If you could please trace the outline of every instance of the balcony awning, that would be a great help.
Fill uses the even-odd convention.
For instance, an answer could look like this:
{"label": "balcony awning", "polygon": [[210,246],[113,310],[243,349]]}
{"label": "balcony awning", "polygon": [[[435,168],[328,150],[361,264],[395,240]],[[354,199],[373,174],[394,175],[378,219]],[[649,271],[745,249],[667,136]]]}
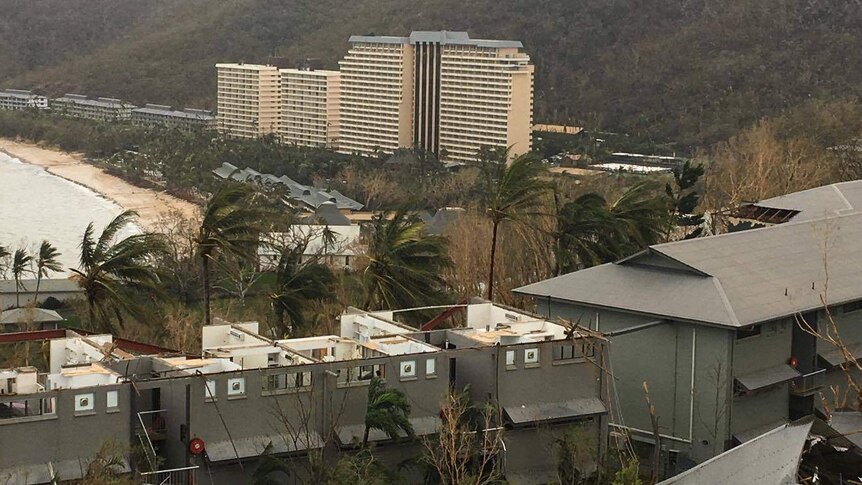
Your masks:
{"label": "balcony awning", "polygon": [[[88,468],[89,464],[95,457],[85,458],[18,466],[4,469],[0,469],[0,480],[4,483],[50,483],[56,479],[69,480],[75,480],[83,478]],[[130,473],[131,469],[127,460],[122,458],[120,465],[120,473]]]}
{"label": "balcony awning", "polygon": [[749,391],[753,391],[794,379],[801,376],[801,373],[792,367],[786,364],[777,366],[746,374],[736,377],[737,382]]}
{"label": "balcony awning", "polygon": [[[819,353],[818,356],[832,367],[838,366],[846,362],[844,355],[839,349],[832,346],[828,346],[830,347]],[[862,358],[862,344],[847,345],[847,347],[852,356],[858,360],[858,359]]]}
{"label": "balcony awning", "polygon": [[513,424],[520,424],[577,418],[606,413],[606,408],[600,399],[595,397],[582,398],[561,402],[533,404],[527,404],[519,406],[505,406],[503,410]]}
{"label": "balcony awning", "polygon": [[[357,445],[361,443],[364,435],[365,428],[364,424],[358,424],[354,425],[349,425],[336,428],[336,432],[338,439],[342,446],[346,446]],[[408,418],[416,436],[422,436],[437,433],[440,427],[441,421],[437,416],[422,417]],[[388,440],[389,438],[385,433],[377,429],[372,429],[369,433],[369,442],[375,442]]]}
{"label": "balcony awning", "polygon": [[211,442],[205,442],[205,450],[209,459],[214,462],[228,460],[237,459],[237,454],[240,459],[262,455],[267,447],[271,444],[270,454],[280,454],[319,448],[323,447],[323,440],[319,434],[313,431],[302,431],[294,440],[293,437],[279,434],[269,435],[262,435],[245,438],[234,439],[232,444],[230,440]]}

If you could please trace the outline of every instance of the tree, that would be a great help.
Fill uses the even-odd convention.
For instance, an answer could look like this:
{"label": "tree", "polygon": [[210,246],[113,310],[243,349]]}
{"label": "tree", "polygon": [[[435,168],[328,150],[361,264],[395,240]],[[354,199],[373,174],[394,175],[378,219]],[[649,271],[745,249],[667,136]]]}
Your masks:
{"label": "tree", "polygon": [[257,244],[264,214],[256,205],[256,192],[250,185],[225,182],[213,193],[203,209],[203,215],[195,242],[196,250],[202,266],[202,284],[204,299],[204,325],[211,324],[211,300],[210,263],[221,254],[227,254],[247,260],[253,258],[253,249]]}
{"label": "tree", "polygon": [[[486,213],[492,224],[490,260],[488,274],[487,297],[490,301],[493,297],[495,261],[496,257],[498,232],[500,224],[506,221],[522,224],[527,223],[529,217],[536,216],[543,205],[542,197],[549,187],[541,178],[545,171],[543,165],[530,155],[522,155],[513,159],[508,165],[500,161],[490,160],[483,161],[483,179],[484,185],[482,189]],[[502,154],[504,161],[507,154]]]}
{"label": "tree", "polygon": [[31,266],[32,262],[32,256],[28,255],[24,249],[17,249],[14,253],[12,260],[12,272],[16,288],[16,307],[20,307],[20,289],[24,289],[21,279],[24,274],[28,272],[32,272]]}
{"label": "tree", "polygon": [[8,266],[8,259],[11,255],[8,249],[4,246],[0,245],[0,276],[4,276]]}
{"label": "tree", "polygon": [[413,427],[408,418],[411,411],[411,406],[406,396],[401,390],[390,388],[382,378],[374,376],[369,383],[367,405],[365,419],[365,426],[362,447],[367,448],[370,430],[375,429],[382,431],[391,439],[396,439],[400,431],[411,437],[414,435]]}
{"label": "tree", "polygon": [[698,237],[703,231],[704,216],[695,212],[701,198],[699,193],[695,190],[695,186],[705,172],[702,164],[693,164],[687,160],[682,166],[673,168],[673,185],[667,183],[665,189],[666,195],[670,199],[673,212],[665,239],[670,239],[674,230],[678,228],[682,229],[682,237],[686,239]]}
{"label": "tree", "polygon": [[63,270],[59,260],[60,253],[48,240],[43,240],[40,246],[36,259],[36,269],[35,273],[37,278],[35,293],[33,301],[34,305],[38,304],[38,297],[42,278],[47,277],[49,272],[58,272]]}
{"label": "tree", "polygon": [[367,295],[365,309],[373,307],[402,308],[442,300],[445,284],[442,277],[442,270],[452,264],[447,252],[447,240],[441,236],[428,234],[423,223],[404,210],[398,212],[388,221],[381,215],[374,218],[366,255],[368,262],[363,274]]}
{"label": "tree", "polygon": [[139,315],[145,311],[141,301],[142,295],[156,295],[160,293],[159,278],[152,264],[154,257],[164,250],[164,243],[160,235],[148,233],[137,234],[115,241],[120,230],[134,221],[137,214],[133,211],[125,211],[113,218],[96,239],[93,223],[88,224],[82,239],[81,246],[80,267],[72,270],[73,278],[84,291],[90,325],[106,332],[112,332],[111,315],[115,317],[122,327],[124,314]]}
{"label": "tree", "polygon": [[[322,300],[330,296],[335,279],[329,268],[319,263],[316,259],[303,263],[302,258],[306,246],[298,245],[292,248],[282,250],[275,271],[276,280],[269,298],[276,316],[277,324],[282,333],[292,335],[296,328],[305,326],[304,310],[308,301],[313,300]],[[290,319],[290,327],[285,327],[285,315]]]}

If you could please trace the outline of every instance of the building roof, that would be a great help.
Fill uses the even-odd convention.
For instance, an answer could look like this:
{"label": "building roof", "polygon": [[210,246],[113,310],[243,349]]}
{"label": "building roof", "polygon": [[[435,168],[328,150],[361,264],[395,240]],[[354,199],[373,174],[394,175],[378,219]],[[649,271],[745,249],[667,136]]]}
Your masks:
{"label": "building roof", "polygon": [[810,418],[780,427],[729,450],[683,473],[662,482],[658,485],[732,484],[773,485],[783,485],[796,484],[797,472],[802,451],[812,423]]}
{"label": "building roof", "polygon": [[323,224],[329,226],[350,226],[351,222],[346,216],[339,211],[336,203],[327,201],[318,206],[313,215],[308,217],[308,223],[313,224]]}
{"label": "building roof", "polygon": [[616,309],[654,316],[733,327],[740,327],[793,315],[822,307],[821,295],[824,290],[828,267],[829,301],[836,304],[862,299],[862,281],[857,277],[862,265],[862,212],[811,221],[795,222],[752,230],[657,245],[623,260],[553,278],[516,289],[517,293],[543,298],[551,298],[590,306]]}
{"label": "building roof", "polygon": [[413,31],[409,37],[387,36],[375,36],[371,35],[363,36],[355,35],[350,37],[349,42],[354,43],[384,43],[395,44],[438,43],[444,45],[470,45],[479,47],[494,48],[523,48],[523,44],[519,41],[503,40],[471,39],[467,32],[436,31]]}
{"label": "building roof", "polygon": [[598,397],[586,397],[563,402],[523,404],[519,406],[505,406],[504,410],[509,419],[516,425],[520,424],[551,421],[565,419],[572,419],[580,417],[606,413],[607,409]]}
{"label": "building roof", "polygon": [[12,324],[24,322],[31,322],[35,323],[64,321],[65,319],[55,311],[41,308],[18,308],[0,312],[0,324]]}
{"label": "building roof", "polygon": [[222,165],[211,172],[216,176],[223,179],[230,177],[241,182],[255,182],[273,184],[283,184],[287,189],[287,197],[311,208],[316,209],[325,203],[332,202],[339,209],[359,210],[363,208],[362,204],[344,195],[336,190],[324,190],[301,184],[284,175],[278,178],[271,174],[264,174],[250,168],[241,169],[225,161]]}
{"label": "building roof", "polygon": [[215,119],[211,112],[204,110],[190,109],[180,110],[176,110],[169,106],[152,104],[148,104],[145,106],[140,108],[136,108],[131,111],[135,113],[153,114],[183,119],[209,121]]}
{"label": "building roof", "polygon": [[83,95],[71,94],[67,94],[62,97],[53,99],[54,102],[62,102],[107,108],[135,108],[135,106],[130,104],[125,103],[121,100],[116,98],[110,98],[100,97],[96,99],[91,99]]}
{"label": "building roof", "polygon": [[844,214],[857,211],[862,209],[862,180],[857,180],[828,185],[768,199],[763,200],[753,205],[760,207],[797,211],[801,212],[792,218],[794,222],[817,219],[829,216]]}
{"label": "building roof", "polygon": [[[55,293],[65,293],[69,292],[76,293],[83,291],[73,280],[62,278],[41,279],[39,290],[40,294]],[[37,284],[37,280],[33,279],[20,280],[20,286],[17,291],[21,293],[30,293],[34,292]],[[16,284],[14,280],[0,280],[0,294],[7,293],[16,294]]]}

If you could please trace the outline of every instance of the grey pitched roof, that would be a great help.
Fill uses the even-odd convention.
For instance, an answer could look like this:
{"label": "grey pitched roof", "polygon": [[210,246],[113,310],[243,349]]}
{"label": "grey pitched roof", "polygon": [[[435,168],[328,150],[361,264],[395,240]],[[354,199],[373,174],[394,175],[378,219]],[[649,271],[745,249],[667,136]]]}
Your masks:
{"label": "grey pitched roof", "polygon": [[427,222],[426,229],[429,234],[438,235],[442,234],[446,227],[450,224],[456,221],[466,212],[465,209],[456,207],[445,207],[439,209],[431,219]]}
{"label": "grey pitched roof", "polygon": [[862,209],[862,180],[837,183],[763,200],[755,204],[755,206],[800,211],[800,213],[792,218],[795,222],[854,212]]}
{"label": "grey pitched roof", "polygon": [[331,202],[326,202],[318,206],[313,215],[309,216],[308,218],[312,223],[323,224],[330,226],[347,226],[351,225],[350,220],[343,214],[339,211],[335,203]]}
{"label": "grey pitched roof", "polygon": [[661,482],[659,485],[733,484],[768,485],[789,485],[797,483],[796,477],[802,451],[812,424],[812,419],[807,419],[782,426],[721,454],[683,473]]}
{"label": "grey pitched roof", "polygon": [[277,177],[271,174],[262,173],[250,168],[241,169],[225,161],[222,166],[212,171],[214,175],[222,179],[231,178],[240,182],[256,182],[266,184],[282,184],[286,186],[288,198],[315,209],[328,202],[334,203],[338,209],[360,210],[364,205],[348,197],[336,190],[323,190],[310,186],[301,184],[285,176]]}
{"label": "grey pitched roof", "polygon": [[668,318],[736,327],[767,321],[822,307],[821,299],[828,266],[829,302],[836,304],[862,299],[862,279],[858,278],[862,263],[862,212],[818,220],[797,222],[757,229],[658,245],[623,260],[553,278],[516,289],[516,293],[561,300],[592,306],[611,308]]}
{"label": "grey pitched roof", "polygon": [[[40,294],[55,293],[78,292],[82,292],[81,288],[74,281],[63,278],[53,278],[49,279],[42,279],[39,288]],[[21,287],[19,291],[22,293],[31,293],[35,291],[37,281],[34,279],[27,279],[25,280],[20,280]],[[16,291],[16,285],[14,280],[0,280],[0,293],[10,293],[14,294]]]}

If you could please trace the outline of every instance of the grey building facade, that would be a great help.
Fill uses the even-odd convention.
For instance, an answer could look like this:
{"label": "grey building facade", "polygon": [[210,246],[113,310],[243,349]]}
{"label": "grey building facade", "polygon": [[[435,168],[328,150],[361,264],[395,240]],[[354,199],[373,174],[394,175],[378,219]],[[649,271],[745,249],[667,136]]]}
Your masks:
{"label": "grey building facade", "polygon": [[644,383],[656,408],[667,474],[710,458],[789,421],[816,412],[830,384],[847,387],[841,354],[830,342],[811,334],[840,335],[845,345],[854,350],[862,340],[862,285],[856,276],[862,267],[862,214],[852,214],[787,223],[754,230],[658,245],[618,262],[587,269],[519,288],[516,293],[534,298],[538,313],[550,318],[564,318],[603,333],[607,338],[613,397],[618,406],[612,417],[611,431],[631,434],[649,457],[655,442],[645,400]]}

